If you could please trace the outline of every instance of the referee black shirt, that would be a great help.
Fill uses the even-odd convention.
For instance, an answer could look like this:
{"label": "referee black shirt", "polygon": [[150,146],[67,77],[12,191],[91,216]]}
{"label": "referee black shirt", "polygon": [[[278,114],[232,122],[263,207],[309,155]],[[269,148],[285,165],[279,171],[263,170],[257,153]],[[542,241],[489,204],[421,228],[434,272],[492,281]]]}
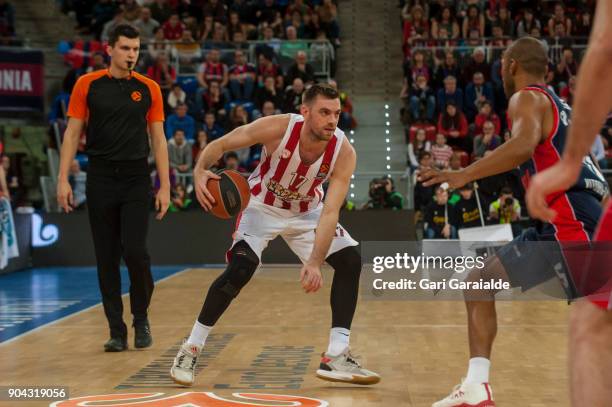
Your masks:
{"label": "referee black shirt", "polygon": [[154,81],[133,71],[127,78],[120,79],[112,77],[107,68],[86,74],[78,79],[70,98],[68,116],[86,121],[86,152],[91,158],[109,161],[130,161],[146,159],[149,154],[148,123],[164,120],[163,101],[159,85]]}

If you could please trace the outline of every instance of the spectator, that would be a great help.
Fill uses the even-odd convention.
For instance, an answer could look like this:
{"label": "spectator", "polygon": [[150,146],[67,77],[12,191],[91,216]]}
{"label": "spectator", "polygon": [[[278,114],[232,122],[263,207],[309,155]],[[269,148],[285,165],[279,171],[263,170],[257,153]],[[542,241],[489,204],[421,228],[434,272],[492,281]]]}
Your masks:
{"label": "spectator", "polygon": [[229,38],[234,38],[234,34],[238,32],[242,34],[246,39],[247,33],[246,26],[240,20],[239,12],[233,11],[229,13],[229,21],[227,27],[228,34]]}
{"label": "spectator", "polygon": [[227,65],[220,61],[220,53],[219,49],[213,48],[208,53],[206,56],[206,61],[200,65],[197,75],[197,79],[200,86],[206,89],[211,81],[215,81],[220,84],[222,91],[227,87],[229,80],[228,69]]}
{"label": "spectator", "polygon": [[280,66],[272,61],[272,58],[264,53],[261,53],[258,58],[257,79],[259,87],[264,85],[264,79],[269,76],[271,76],[276,79],[276,86],[280,88],[283,81],[283,73]]}
{"label": "spectator", "polygon": [[478,47],[473,50],[472,57],[467,64],[463,67],[463,79],[466,84],[472,81],[475,72],[480,72],[484,75],[484,79],[487,83],[490,79],[491,67],[489,63],[485,59],[485,51],[483,47]]}
{"label": "spectator", "polygon": [[201,129],[198,131],[196,140],[192,146],[192,159],[195,164],[198,159],[200,154],[208,144],[208,136],[205,130]]}
{"label": "spectator", "polygon": [[200,42],[212,41],[214,34],[215,24],[214,19],[212,15],[206,15],[200,28],[200,34],[199,38]]}
{"label": "spectator", "polygon": [[275,78],[272,76],[267,76],[264,81],[263,87],[258,88],[256,92],[255,99],[255,104],[259,114],[261,114],[265,102],[270,101],[276,106],[280,106],[283,104],[284,100],[283,94],[276,88],[275,83]]}
{"label": "spectator", "polygon": [[237,50],[234,54],[235,63],[229,70],[229,83],[233,98],[237,100],[248,100],[252,99],[256,76],[256,70],[255,66],[247,62],[246,56],[242,50]]}
{"label": "spectator", "polygon": [[451,224],[455,223],[453,210],[448,206],[448,191],[441,187],[435,189],[435,196],[434,201],[429,203],[429,205],[425,208],[424,223],[424,238],[431,239],[457,239],[457,229]]}
{"label": "spectator", "polygon": [[462,90],[457,87],[457,79],[453,76],[447,76],[444,80],[444,88],[439,90],[437,96],[438,107],[439,111],[443,111],[446,107],[449,102],[452,102],[458,108],[462,110],[463,106],[463,102],[464,98]]}
{"label": "spectator", "polygon": [[412,119],[417,122],[421,122],[434,123],[434,115],[436,104],[436,102],[433,90],[429,87],[427,79],[423,74],[417,76],[416,82],[414,83],[410,93],[410,104]]}
{"label": "spectator", "polygon": [[413,53],[413,60],[411,64],[407,58],[404,67],[404,75],[406,80],[409,87],[414,85],[415,82],[418,75],[424,75],[428,81],[431,79],[431,76],[429,68],[425,63],[425,56],[423,52],[418,50]]}
{"label": "spectator", "polygon": [[320,21],[319,15],[313,12],[314,13],[307,13],[303,15],[303,34],[304,38],[308,39],[312,39],[316,37],[318,32],[322,31],[325,32],[325,31]]}
{"label": "spectator", "polygon": [[168,143],[168,151],[170,168],[181,173],[186,173],[191,172],[193,160],[191,146],[185,139],[185,133],[182,129],[178,128],[174,130],[173,136]]}
{"label": "spectator", "polygon": [[567,104],[571,106],[573,104],[573,100],[575,89],[576,80],[576,76],[570,76],[568,86],[564,87],[560,92],[560,96]]}
{"label": "spectator", "polygon": [[444,57],[444,62],[436,67],[434,75],[434,84],[435,88],[440,88],[444,87],[444,80],[449,76],[456,78],[461,78],[460,71],[453,53],[451,50],[445,52]]}
{"label": "spectator", "polygon": [[116,7],[114,3],[110,0],[98,0],[96,4],[93,6],[92,13],[92,19],[91,23],[92,29],[96,39],[100,39],[103,30],[106,23],[112,20],[116,13]]}
{"label": "spectator", "polygon": [[539,20],[534,17],[533,10],[529,8],[523,9],[523,16],[520,20],[517,25],[517,36],[522,37],[528,35],[533,35],[532,33],[534,28],[538,28],[538,32],[541,32],[541,25]]}
{"label": "spectator", "polygon": [[223,128],[216,121],[216,115],[212,112],[206,112],[203,127],[204,130],[208,136],[208,142],[213,141],[223,136],[225,132]]}
{"label": "spectator", "polygon": [[475,158],[478,159],[482,158],[485,154],[486,151],[492,151],[501,145],[502,143],[501,137],[495,133],[495,125],[490,121],[485,121],[483,125],[483,135],[477,135],[474,139],[474,147],[473,149]]}
{"label": "spectator", "polygon": [[284,107],[283,111],[286,113],[299,113],[299,109],[302,102],[302,95],[304,91],[304,85],[303,81],[299,78],[295,78],[290,89],[286,92],[285,99]]}
{"label": "spectator", "polygon": [[411,10],[411,18],[403,20],[403,37],[402,42],[405,57],[410,54],[409,50],[414,45],[427,39],[429,31],[429,23],[422,6],[418,5],[414,5]]}
{"label": "spectator", "polygon": [[447,143],[446,136],[445,138],[444,134],[438,133],[436,136],[436,142],[431,148],[431,153],[434,163],[435,167],[442,169],[447,169],[449,165],[449,160],[453,154],[453,150]]}
{"label": "spectator", "polygon": [[15,10],[13,5],[6,0],[0,0],[0,37],[13,37],[15,34]]}
{"label": "spectator", "polygon": [[170,55],[172,48],[169,42],[164,37],[164,33],[162,27],[158,27],[154,29],[153,36],[149,41],[147,48],[149,58],[154,61],[162,54],[166,55]]}
{"label": "spectator", "polygon": [[229,39],[228,34],[226,28],[223,24],[219,22],[215,22],[214,27],[212,39],[206,45],[214,47],[224,48],[228,47],[228,43]]}
{"label": "spectator", "polygon": [[133,23],[140,17],[141,13],[141,7],[136,0],[123,0],[123,4],[122,6],[124,13],[124,17],[129,23]]}
{"label": "spectator", "polygon": [[101,41],[107,42],[109,38],[109,34],[115,27],[119,25],[128,23],[124,17],[124,13],[122,9],[117,8],[114,15],[113,19],[105,23],[101,32]]}
{"label": "spectator", "polygon": [[[431,32],[432,38],[439,39],[439,32],[440,28],[444,28],[450,36],[448,38],[456,39],[459,38],[460,32],[459,25],[453,15],[450,7],[446,6],[441,9],[440,15],[432,19]],[[446,36],[443,38],[447,38]]]}
{"label": "spectator", "polygon": [[438,133],[446,137],[450,146],[461,149],[467,152],[471,152],[472,147],[468,138],[468,128],[467,121],[464,114],[451,102],[448,102],[445,109],[441,114],[438,123]]}
{"label": "spectator", "polygon": [[172,191],[171,196],[171,201],[169,206],[168,211],[173,213],[188,210],[191,206],[192,200],[187,193],[184,185],[179,183],[180,184],[175,185]]}
{"label": "spectator", "polygon": [[222,1],[216,0],[208,0],[204,5],[202,9],[202,15],[209,15],[213,17],[215,21],[225,24],[226,20],[227,11],[227,7]]}
{"label": "spectator", "polygon": [[264,53],[271,58],[275,58],[278,54],[282,43],[275,35],[273,27],[265,25],[261,29],[261,39],[262,43],[256,47],[256,54]]}
{"label": "spectator", "polygon": [[290,2],[290,3],[287,7],[285,15],[291,15],[296,12],[297,12],[302,16],[309,14],[313,12],[312,8],[309,5],[305,4],[304,0],[294,0]]}
{"label": "spectator", "polygon": [[321,5],[320,5],[315,8],[315,12],[319,17],[322,24],[326,31],[328,36],[336,46],[340,46],[339,33],[339,26],[337,20],[337,8],[335,4],[330,0],[323,0]]}
{"label": "spectator", "polygon": [[272,28],[279,27],[282,23],[282,17],[280,14],[280,8],[276,5],[274,0],[263,0],[257,10],[255,14],[257,18],[260,23],[265,23]]}
{"label": "spectator", "polygon": [[240,164],[240,163],[238,155],[235,151],[230,151],[225,154],[224,161],[225,165],[225,169],[229,170],[233,170],[241,173],[245,173],[248,171],[243,167]]}
{"label": "spectator", "polygon": [[164,93],[169,92],[172,86],[176,80],[176,73],[175,69],[169,65],[167,54],[159,53],[157,57],[156,61],[154,65],[148,68],[147,72],[147,76],[157,82]]}
{"label": "spectator", "polygon": [[572,48],[566,47],[563,50],[562,55],[560,60],[556,66],[554,71],[553,84],[558,87],[560,93],[567,86],[571,77],[576,76],[578,70],[576,61],[574,60]]}
{"label": "spectator", "polygon": [[415,171],[413,175],[414,195],[414,201],[415,211],[422,212],[427,205],[431,202],[434,194],[434,186],[424,186],[422,182],[418,178],[420,172],[433,167],[433,157],[430,151],[421,151],[419,158],[419,166]]}
{"label": "spectator", "polygon": [[[69,172],[68,181],[70,183],[73,193],[73,207],[76,209],[81,209],[85,207],[86,199],[86,180],[87,176],[85,172],[81,171],[80,165],[78,160],[74,159],[71,164]],[[9,183],[9,188],[11,187]]]}
{"label": "spectator", "polygon": [[453,152],[453,154],[450,159],[449,162],[449,170],[454,171],[458,171],[462,169],[463,169],[462,164],[462,153],[458,152]]}
{"label": "spectator", "polygon": [[606,149],[604,143],[603,137],[601,135],[597,135],[594,143],[591,149],[591,153],[597,162],[600,168],[604,170],[608,168],[608,165],[606,155]]}
{"label": "spectator", "polygon": [[168,95],[167,102],[168,106],[172,109],[176,109],[178,104],[185,104],[186,94],[182,89],[179,84],[176,83],[172,85],[171,91]]}
{"label": "spectator", "polygon": [[490,83],[485,83],[484,76],[482,72],[475,72],[473,76],[472,82],[467,85],[465,91],[465,103],[464,103],[466,115],[469,121],[473,121],[479,110],[482,103],[486,101],[494,103],[494,96],[492,87]]}
{"label": "spectator", "polygon": [[279,52],[282,56],[294,59],[299,51],[306,52],[308,49],[308,45],[305,43],[298,40],[297,30],[295,26],[290,25],[285,28],[286,36],[286,41],[282,42]]}
{"label": "spectator", "polygon": [[303,38],[304,30],[304,26],[302,20],[302,14],[297,10],[290,14],[285,16],[286,22],[286,35],[289,40],[289,33],[287,32],[287,28],[291,26],[295,28],[295,34],[296,38]]}
{"label": "spectator", "polygon": [[485,21],[483,14],[480,11],[477,6],[473,5],[469,5],[467,12],[467,16],[464,18],[462,26],[462,32],[463,38],[468,38],[468,34],[470,30],[477,30],[479,34],[479,37],[484,37]]}
{"label": "spectator", "polygon": [[357,124],[355,119],[353,115],[353,105],[351,100],[348,95],[344,92],[338,90],[337,81],[330,79],[327,83],[334,89],[339,92],[339,97],[341,104],[341,112],[339,121],[338,125],[343,131],[347,131],[356,128]]}
{"label": "spectator", "polygon": [[585,9],[579,16],[577,19],[575,28],[573,29],[575,37],[582,37],[586,43],[586,38],[590,35],[592,23],[592,15],[590,9]]}
{"label": "spectator", "polygon": [[409,167],[412,171],[416,170],[419,166],[419,158],[422,152],[429,152],[431,149],[431,142],[426,139],[426,133],[424,128],[418,128],[415,135],[413,140],[408,144],[408,163]]}
{"label": "spectator", "polygon": [[293,83],[294,79],[300,78],[305,85],[314,83],[315,78],[314,74],[314,70],[312,66],[307,62],[307,56],[305,51],[299,51],[296,55],[295,62],[289,69],[285,78],[287,83]]}
{"label": "spectator", "polygon": [[220,122],[224,122],[226,115],[225,105],[229,102],[225,95],[221,90],[219,82],[215,81],[211,81],[209,85],[210,85],[206,92],[202,93],[202,110],[205,112],[213,112]]}
{"label": "spectator", "polygon": [[514,198],[512,188],[506,186],[501,189],[500,194],[498,199],[490,204],[489,211],[489,219],[495,223],[503,224],[515,222],[519,220],[521,212],[521,206],[518,200]]}
{"label": "spectator", "polygon": [[170,17],[162,26],[164,34],[164,38],[171,41],[175,41],[181,39],[183,32],[185,28],[184,24],[180,21],[179,14],[173,13]]}
{"label": "spectator", "polygon": [[480,106],[479,114],[476,117],[474,121],[474,136],[479,135],[483,133],[482,127],[487,120],[493,122],[495,129],[495,134],[501,134],[501,122],[499,117],[493,110],[492,105],[490,101],[484,101]]}
{"label": "spectator", "polygon": [[476,197],[477,191],[474,191],[473,183],[469,183],[459,188],[460,199],[455,204],[453,208],[454,214],[453,218],[455,218],[457,230],[474,227],[485,226],[483,225],[484,215],[481,219],[481,214]]}
{"label": "spectator", "polygon": [[173,57],[178,58],[181,63],[186,65],[190,65],[194,60],[201,58],[202,51],[200,45],[194,39],[190,30],[184,30],[182,33],[181,39],[173,44],[172,53]]}
{"label": "spectator", "polygon": [[505,7],[500,7],[498,11],[497,21],[496,24],[500,27],[502,31],[502,35],[505,37],[514,37],[514,22],[510,15],[510,11]]}
{"label": "spectator", "polygon": [[172,6],[170,6],[168,0],[154,0],[150,5],[151,12],[152,18],[156,21],[161,23],[165,22],[169,19],[173,12]]}
{"label": "spectator", "polygon": [[176,130],[178,129],[182,130],[185,138],[189,141],[193,141],[195,136],[195,120],[191,116],[187,114],[187,105],[183,103],[178,103],[174,113],[167,117],[166,124],[166,136],[170,135],[174,135]]}
{"label": "spectator", "polygon": [[[550,44],[555,44],[554,51],[560,49],[564,47],[571,47],[574,42],[572,37],[566,36],[566,26],[559,22],[554,26],[554,30],[550,36]],[[553,57],[554,61],[558,59],[557,57]]]}
{"label": "spectator", "polygon": [[93,54],[92,59],[92,65],[87,68],[86,72],[91,72],[99,70],[106,69],[107,65],[103,54],[99,52],[97,52]]}
{"label": "spectator", "polygon": [[556,31],[555,27],[560,23],[563,27],[563,31],[558,31],[558,34],[563,37],[567,37],[571,36],[572,30],[572,22],[570,18],[565,16],[565,11],[564,7],[562,3],[557,3],[554,8],[554,13],[552,17],[548,21],[548,32],[552,34],[552,33]]}
{"label": "spectator", "polygon": [[148,7],[142,7],[140,13],[140,17],[132,24],[139,30],[140,34],[141,43],[147,42],[154,37],[156,28],[160,27],[160,23],[154,19],[152,17],[151,9]]}
{"label": "spectator", "polygon": [[2,166],[0,170],[2,170],[2,174],[0,174],[0,185],[2,189],[0,192],[0,197],[3,193],[7,198],[15,203],[14,206],[18,206],[22,199],[25,192],[20,182],[17,174],[12,167],[10,158],[6,155],[2,155]]}

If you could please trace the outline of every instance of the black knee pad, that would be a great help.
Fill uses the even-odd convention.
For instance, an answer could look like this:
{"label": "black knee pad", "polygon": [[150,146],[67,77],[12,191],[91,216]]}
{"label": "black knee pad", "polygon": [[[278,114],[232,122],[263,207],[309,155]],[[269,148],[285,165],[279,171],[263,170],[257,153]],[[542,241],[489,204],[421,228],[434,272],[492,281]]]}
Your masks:
{"label": "black knee pad", "polygon": [[237,296],[242,288],[248,283],[259,265],[259,258],[245,241],[240,241],[234,245],[230,252],[230,261],[225,271],[216,281],[218,289],[233,298]]}
{"label": "black knee pad", "polygon": [[333,268],[336,273],[347,273],[360,275],[362,267],[362,261],[360,253],[355,246],[350,246],[330,255],[325,261]]}

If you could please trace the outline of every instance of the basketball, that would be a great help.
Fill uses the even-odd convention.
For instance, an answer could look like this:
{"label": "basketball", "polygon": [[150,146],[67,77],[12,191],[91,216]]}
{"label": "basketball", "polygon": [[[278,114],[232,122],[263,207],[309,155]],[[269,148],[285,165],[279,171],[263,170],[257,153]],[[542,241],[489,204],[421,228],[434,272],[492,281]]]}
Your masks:
{"label": "basketball", "polygon": [[207,187],[214,199],[215,203],[210,212],[215,216],[219,218],[226,219],[232,218],[246,208],[250,198],[250,189],[247,181],[239,172],[232,170],[225,170],[218,174],[221,178],[220,180],[214,179],[209,179],[207,183]]}

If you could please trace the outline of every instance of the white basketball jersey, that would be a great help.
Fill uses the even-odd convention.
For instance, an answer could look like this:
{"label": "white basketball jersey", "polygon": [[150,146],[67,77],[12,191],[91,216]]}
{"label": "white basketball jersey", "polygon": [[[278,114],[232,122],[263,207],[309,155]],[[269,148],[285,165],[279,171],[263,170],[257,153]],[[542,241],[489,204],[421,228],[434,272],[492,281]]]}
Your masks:
{"label": "white basketball jersey", "polygon": [[289,125],[281,142],[275,151],[270,154],[263,148],[261,161],[259,165],[249,178],[249,182],[251,189],[251,198],[272,206],[288,210],[287,216],[310,211],[316,209],[321,203],[323,199],[323,189],[322,185],[329,177],[333,169],[344,139],[344,132],[337,128],[334,133],[321,157],[311,165],[307,165],[302,162],[299,153],[299,146],[300,134],[304,121],[303,115],[291,114]]}

